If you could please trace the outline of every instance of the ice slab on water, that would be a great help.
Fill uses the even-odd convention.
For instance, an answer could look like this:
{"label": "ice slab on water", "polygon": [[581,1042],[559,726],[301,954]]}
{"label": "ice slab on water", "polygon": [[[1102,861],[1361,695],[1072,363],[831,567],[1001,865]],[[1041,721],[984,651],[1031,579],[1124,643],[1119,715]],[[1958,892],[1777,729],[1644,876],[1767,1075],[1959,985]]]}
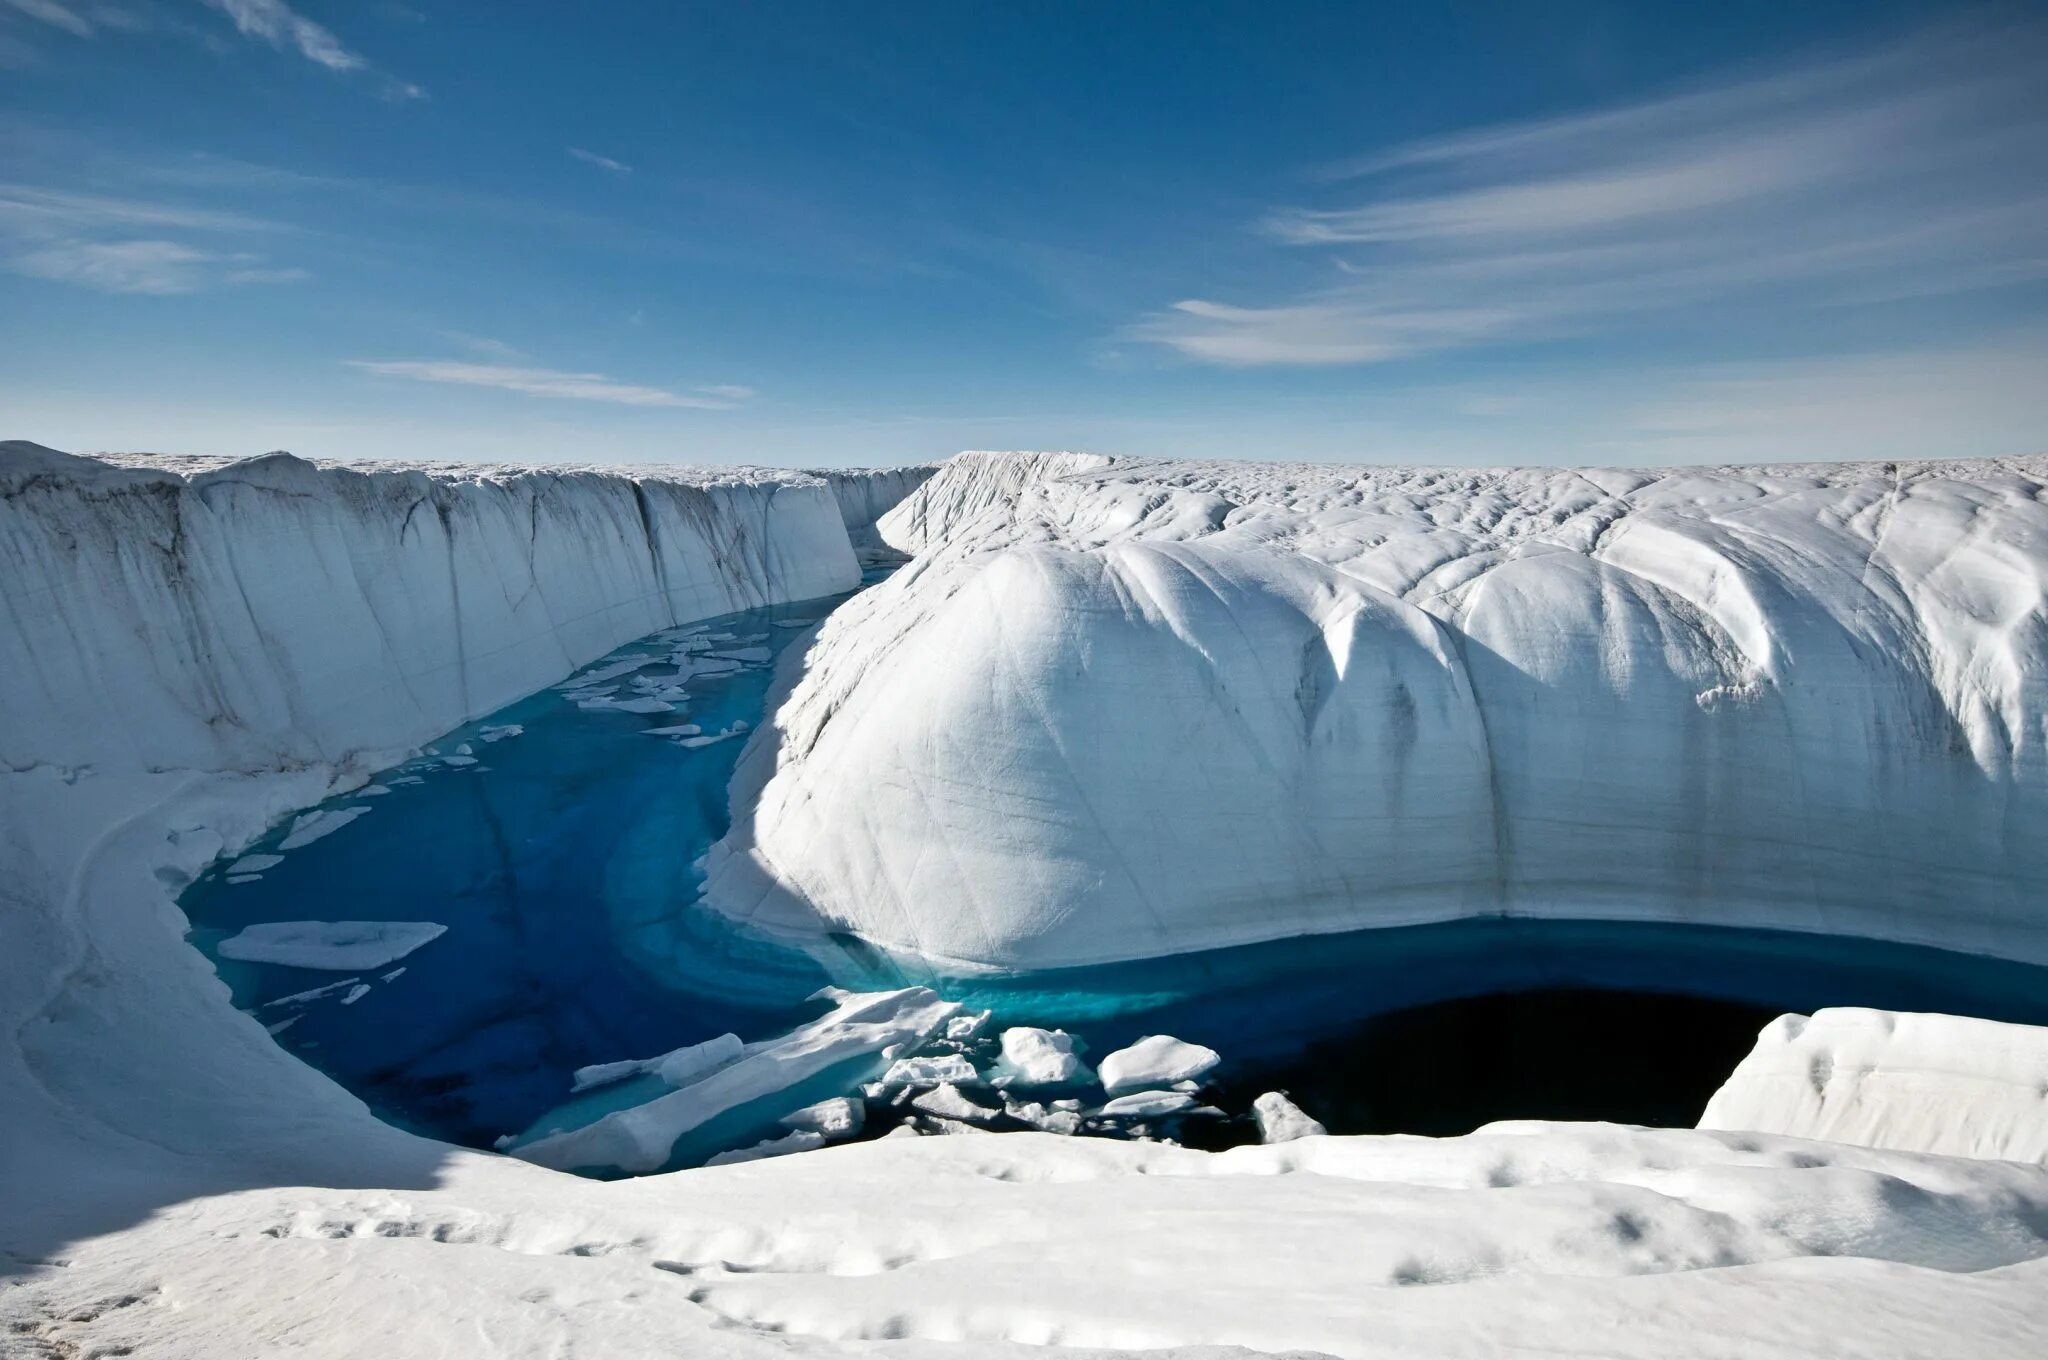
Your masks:
{"label": "ice slab on water", "polygon": [[1147,1090],[1113,1098],[1094,1113],[1112,1118],[1135,1119],[1160,1117],[1192,1110],[1197,1103],[1194,1097],[1183,1092]]}
{"label": "ice slab on water", "polygon": [[284,851],[299,849],[339,830],[372,809],[366,807],[345,807],[319,810],[296,817],[289,833],[279,844],[278,849]]}
{"label": "ice slab on water", "polygon": [[1202,1078],[1222,1061],[1215,1050],[1168,1036],[1157,1035],[1146,1037],[1103,1058],[1097,1067],[1105,1091],[1113,1096],[1133,1091],[1170,1087],[1176,1083]]}
{"label": "ice slab on water", "polygon": [[377,921],[292,921],[255,924],[220,942],[216,951],[225,958],[311,969],[352,972],[377,969],[394,962],[442,935],[447,927],[433,922]]}
{"label": "ice slab on water", "polygon": [[642,1075],[655,1075],[672,1088],[683,1086],[739,1059],[746,1049],[737,1034],[727,1033],[702,1042],[682,1047],[654,1058],[603,1063],[577,1068],[572,1077],[572,1094]]}
{"label": "ice slab on water", "polygon": [[918,1043],[941,1027],[960,1007],[925,987],[854,994],[828,988],[833,1011],[778,1038],[748,1045],[744,1057],[682,1088],[626,1109],[611,1112],[584,1126],[511,1145],[510,1151],[527,1160],[561,1169],[613,1169],[630,1172],[651,1172],[667,1163],[679,1138],[714,1118],[786,1092],[833,1069],[876,1054],[893,1045]]}
{"label": "ice slab on water", "polygon": [[227,866],[226,873],[230,875],[250,875],[259,874],[284,862],[283,856],[270,854],[252,854],[243,856]]}

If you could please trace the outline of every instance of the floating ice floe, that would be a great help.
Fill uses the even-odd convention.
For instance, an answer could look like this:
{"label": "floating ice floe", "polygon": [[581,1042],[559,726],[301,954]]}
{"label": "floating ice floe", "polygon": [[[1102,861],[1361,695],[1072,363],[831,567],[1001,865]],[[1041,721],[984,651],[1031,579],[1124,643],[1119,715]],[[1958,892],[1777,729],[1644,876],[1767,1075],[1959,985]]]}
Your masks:
{"label": "floating ice floe", "polygon": [[294,820],[291,830],[278,846],[281,851],[296,850],[334,833],[372,809],[358,806],[316,810],[299,816]]}
{"label": "floating ice floe", "polygon": [[480,739],[487,744],[524,735],[524,724],[508,724],[486,725],[481,728],[479,734]]}
{"label": "floating ice floe", "polygon": [[1259,1129],[1262,1143],[1273,1144],[1291,1141],[1302,1137],[1325,1134],[1327,1130],[1321,1123],[1308,1115],[1284,1094],[1279,1092],[1266,1092],[1253,1102],[1253,1113]]}
{"label": "floating ice floe", "polygon": [[372,990],[369,984],[358,984],[350,988],[347,994],[342,997],[340,1004],[346,1006],[352,1005],[368,994]]}
{"label": "floating ice floe", "polygon": [[270,854],[251,854],[242,857],[227,866],[226,873],[230,875],[255,875],[285,862],[282,856]]}
{"label": "floating ice floe", "polygon": [[1064,1031],[1012,1026],[1004,1031],[1000,1039],[1001,1057],[990,1073],[989,1082],[994,1087],[1023,1089],[1072,1085],[1090,1079],[1091,1075],[1075,1051],[1075,1039]]}
{"label": "floating ice floe", "polygon": [[642,734],[660,737],[689,737],[701,735],[703,730],[699,724],[684,723],[644,729]]}
{"label": "floating ice floe", "polygon": [[582,689],[630,674],[660,659],[654,656],[633,656],[599,666],[553,687],[562,693]]}
{"label": "floating ice floe", "polygon": [[[679,1138],[718,1116],[769,1100],[835,1068],[877,1055],[892,1045],[920,1043],[960,1009],[927,988],[913,987],[889,992],[851,993],[829,988],[820,994],[835,1002],[832,1012],[777,1038],[746,1045],[744,1057],[689,1084],[641,1104],[607,1114],[589,1124],[509,1145],[515,1156],[563,1170],[607,1168],[630,1172],[650,1172],[667,1163]],[[778,1117],[771,1109],[763,1118]]]}
{"label": "floating ice floe", "polygon": [[335,992],[342,991],[361,982],[358,977],[348,977],[334,982],[281,997],[263,1003],[263,1007],[275,1007],[291,1005],[302,1005]]}
{"label": "floating ice floe", "polygon": [[844,1097],[835,1097],[802,1108],[782,1118],[779,1122],[785,1128],[816,1133],[828,1139],[851,1138],[860,1132],[865,1123],[865,1106],[860,1102]]}
{"label": "floating ice floe", "polygon": [[1135,1043],[1104,1057],[1098,1065],[1098,1071],[1105,1091],[1112,1097],[1134,1091],[1169,1087],[1178,1082],[1200,1079],[1220,1063],[1220,1055],[1210,1048],[1185,1042],[1170,1036],[1155,1035],[1142,1038]]}
{"label": "floating ice floe", "polygon": [[328,971],[374,970],[396,961],[443,934],[448,927],[430,922],[374,921],[296,921],[255,924],[220,942],[216,951],[225,958]]}

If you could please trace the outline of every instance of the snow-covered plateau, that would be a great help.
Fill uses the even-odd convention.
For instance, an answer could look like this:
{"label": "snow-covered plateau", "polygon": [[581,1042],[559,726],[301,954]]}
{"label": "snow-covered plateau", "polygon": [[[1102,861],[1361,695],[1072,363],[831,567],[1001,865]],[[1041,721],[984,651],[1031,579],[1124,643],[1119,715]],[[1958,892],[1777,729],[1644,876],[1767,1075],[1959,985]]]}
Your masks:
{"label": "snow-covered plateau", "polygon": [[[439,736],[645,635],[721,613],[848,590],[877,539],[917,556],[820,625],[740,759],[731,832],[709,865],[717,907],[822,952],[835,933],[965,972],[1145,958],[1298,934],[1492,914],[1611,916],[1844,933],[2048,963],[2042,891],[2048,872],[2047,462],[1674,471],[1416,471],[1125,462],[1074,455],[964,455],[938,473],[318,467],[300,460],[95,460],[11,443],[0,452],[0,1353],[29,1356],[1012,1357],[1164,1350],[1183,1356],[2025,1357],[2048,1330],[2048,1033],[1962,1018],[1832,1010],[1772,1024],[1693,1130],[1518,1122],[1455,1138],[1326,1136],[1284,1099],[1260,1105],[1274,1142],[1215,1154],[1161,1144],[971,1131],[979,1093],[941,1085],[961,1137],[897,1137],[606,1184],[401,1132],[279,1046],[185,942],[175,894],[210,866]],[[750,1091],[774,1048],[731,1043],[693,1054],[685,1106]],[[834,1002],[881,1036],[976,1024],[919,994]],[[1110,1079],[1204,1072],[1213,1054],[1161,1041],[1100,1058]],[[294,921],[293,949],[356,950],[384,940],[369,901],[343,921]],[[847,1129],[859,1106],[822,1100],[786,1122],[785,1152]],[[1049,1032],[1004,1039],[1011,1069],[1085,1071]],[[463,944],[411,920],[405,964]],[[822,1030],[785,1051],[830,1059],[846,1035]]]}

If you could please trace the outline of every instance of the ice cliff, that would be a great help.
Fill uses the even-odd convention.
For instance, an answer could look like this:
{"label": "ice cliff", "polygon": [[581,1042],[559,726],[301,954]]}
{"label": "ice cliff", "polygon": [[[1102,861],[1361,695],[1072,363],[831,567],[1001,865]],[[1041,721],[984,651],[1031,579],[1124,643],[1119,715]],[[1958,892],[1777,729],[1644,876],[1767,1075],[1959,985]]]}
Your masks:
{"label": "ice cliff", "polygon": [[883,538],[919,556],[893,579],[834,614],[771,726],[757,737],[734,782],[735,829],[715,853],[710,898],[729,913],[802,940],[848,931],[888,950],[966,969],[1080,965],[1317,932],[1485,915],[1636,918],[1844,933],[2048,962],[2048,554],[2048,460],[1670,470],[1437,470],[1127,461],[1080,455],[971,455],[958,457],[879,522]]}
{"label": "ice cliff", "polygon": [[403,748],[538,688],[621,643],[669,625],[767,603],[849,590],[860,574],[850,540],[917,472],[835,477],[741,470],[675,475],[533,470],[367,471],[315,465],[283,453],[231,464],[193,459],[190,475],[152,467],[121,467],[16,442],[0,446],[0,570],[8,623],[0,637],[0,763],[17,770],[39,765],[248,770],[340,761],[359,752]]}

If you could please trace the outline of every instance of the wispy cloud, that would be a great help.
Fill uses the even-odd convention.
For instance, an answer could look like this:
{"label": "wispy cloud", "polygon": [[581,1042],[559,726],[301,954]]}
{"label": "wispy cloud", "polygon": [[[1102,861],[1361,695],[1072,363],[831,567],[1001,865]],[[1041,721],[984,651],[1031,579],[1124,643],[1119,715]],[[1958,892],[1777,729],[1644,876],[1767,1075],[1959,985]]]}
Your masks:
{"label": "wispy cloud", "polygon": [[1350,201],[1273,209],[1257,226],[1273,243],[1327,255],[1334,283],[1281,298],[1182,301],[1130,327],[1128,334],[1203,362],[1232,365],[1367,363],[1473,345],[1593,333],[1704,309],[1759,307],[1775,312],[2048,278],[2048,94],[2038,77],[2048,46],[2043,24],[1926,33],[1886,49],[1767,75],[1728,79],[1678,95],[1600,112],[1482,129],[1397,147],[1322,173],[1323,193]]}
{"label": "wispy cloud", "polygon": [[568,154],[578,160],[617,175],[627,175],[633,173],[633,167],[618,160],[577,147],[568,147]]}
{"label": "wispy cloud", "polygon": [[[179,204],[0,182],[0,266],[14,273],[114,293],[165,295],[193,293],[215,286],[298,281],[310,277],[304,269],[274,265],[259,253],[218,244],[223,239],[270,231],[273,224],[247,215]],[[182,234],[192,239],[169,239],[168,234]]]}
{"label": "wispy cloud", "polygon": [[54,0],[0,0],[0,7],[10,8],[32,19],[80,38],[89,38],[95,35],[95,28],[85,15]]}
{"label": "wispy cloud", "polygon": [[618,382],[602,374],[455,361],[386,361],[350,360],[349,365],[376,374],[428,382],[483,387],[547,397],[592,401],[629,406],[728,410],[754,393],[749,389],[732,386],[703,386],[681,391]]}
{"label": "wispy cloud", "polygon": [[[262,41],[281,51],[294,51],[311,62],[338,73],[363,73],[372,71],[369,61],[344,45],[332,31],[294,11],[284,0],[201,0],[227,16],[243,35]],[[415,84],[380,76],[383,93],[389,98],[410,99],[423,97],[424,91]]]}
{"label": "wispy cloud", "polygon": [[166,240],[130,240],[111,242],[77,242],[47,247],[11,257],[6,264],[15,272],[107,292],[158,295],[188,294],[217,285],[290,282],[308,277],[304,270],[268,267],[254,254],[207,251]]}

